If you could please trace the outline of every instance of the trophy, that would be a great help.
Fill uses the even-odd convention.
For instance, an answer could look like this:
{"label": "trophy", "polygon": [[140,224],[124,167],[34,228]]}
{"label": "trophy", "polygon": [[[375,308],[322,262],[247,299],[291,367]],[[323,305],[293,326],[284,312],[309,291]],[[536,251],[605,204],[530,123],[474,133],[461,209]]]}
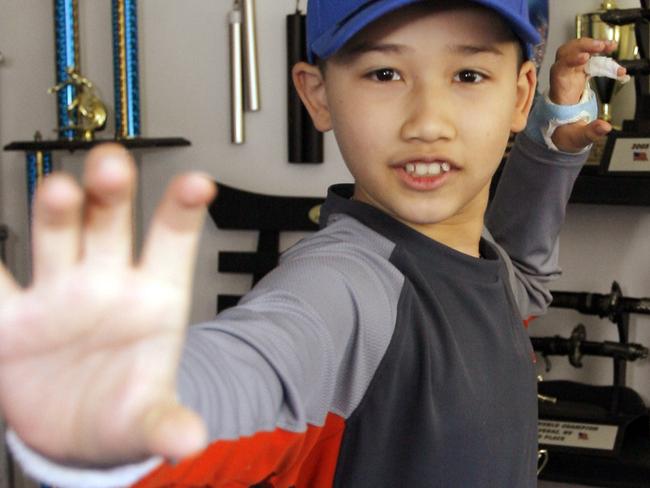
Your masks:
{"label": "trophy", "polygon": [[641,8],[618,9],[612,8],[601,13],[601,20],[614,28],[624,28],[633,29],[637,47],[636,51],[637,59],[627,59],[621,58],[620,63],[627,70],[627,74],[634,77],[636,101],[633,120],[623,120],[622,130],[614,130],[608,135],[601,162],[601,172],[612,175],[629,176],[647,176],[650,171],[650,19],[650,2],[646,0],[640,0]]}
{"label": "trophy", "polygon": [[[617,49],[608,56],[618,61],[635,59],[638,54],[634,25],[611,25],[603,21],[602,16],[608,11],[617,10],[616,0],[603,0],[600,9],[596,11],[576,16],[576,38],[588,37],[601,40],[617,41]],[[596,77],[591,80],[592,86],[599,100],[599,118],[611,123],[612,119],[611,108],[612,99],[620,91],[622,84],[616,80],[604,77]],[[604,148],[604,141],[594,145],[587,164],[598,165],[602,159]]]}
{"label": "trophy", "polygon": [[[602,20],[601,15],[609,10],[618,9],[615,0],[604,0],[600,9],[594,12],[583,14],[576,16],[576,38],[588,37],[601,40],[617,41],[617,49],[608,56],[616,60],[629,60],[637,58],[638,54],[634,25],[610,25]],[[592,85],[600,101],[599,118],[609,122],[612,122],[611,107],[612,100],[622,86],[617,80],[603,77],[592,78]]]}

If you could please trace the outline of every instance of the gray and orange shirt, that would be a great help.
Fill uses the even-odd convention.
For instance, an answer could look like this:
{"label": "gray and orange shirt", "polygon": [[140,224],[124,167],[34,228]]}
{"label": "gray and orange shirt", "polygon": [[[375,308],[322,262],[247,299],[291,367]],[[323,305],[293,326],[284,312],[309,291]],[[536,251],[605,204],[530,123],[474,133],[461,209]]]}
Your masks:
{"label": "gray and orange shirt", "polygon": [[[295,487],[299,488],[452,487],[536,487],[537,433],[537,407],[534,356],[522,319],[543,313],[551,299],[545,284],[558,275],[557,239],[572,186],[586,156],[555,153],[520,134],[486,218],[486,229],[480,244],[481,258],[469,257],[428,238],[373,207],[351,199],[352,186],[332,186],[322,210],[323,229],[286,251],[279,267],[269,274],[235,307],[224,312],[213,321],[190,327],[179,376],[180,399],[206,419],[212,443],[200,456],[172,465],[151,460],[136,487]],[[115,471],[112,482],[125,484],[125,473],[142,475],[143,466]]]}

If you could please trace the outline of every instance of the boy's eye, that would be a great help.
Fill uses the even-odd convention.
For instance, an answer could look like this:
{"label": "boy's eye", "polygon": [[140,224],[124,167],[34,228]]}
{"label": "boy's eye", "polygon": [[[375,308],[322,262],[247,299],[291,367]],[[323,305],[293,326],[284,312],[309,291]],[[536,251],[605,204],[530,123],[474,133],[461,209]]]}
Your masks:
{"label": "boy's eye", "polygon": [[376,80],[382,82],[397,81],[401,80],[401,77],[397,71],[393,69],[389,68],[382,68],[371,72],[369,75],[371,79]]}
{"label": "boy's eye", "polygon": [[485,77],[481,74],[475,71],[469,70],[462,70],[453,78],[457,81],[464,83],[478,83],[484,80]]}

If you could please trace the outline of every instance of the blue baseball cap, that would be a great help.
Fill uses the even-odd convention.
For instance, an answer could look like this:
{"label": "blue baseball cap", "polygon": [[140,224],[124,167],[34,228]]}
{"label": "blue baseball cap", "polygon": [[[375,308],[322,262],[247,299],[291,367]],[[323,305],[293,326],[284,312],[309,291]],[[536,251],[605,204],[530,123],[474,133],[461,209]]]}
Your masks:
{"label": "blue baseball cap", "polygon": [[[350,40],[356,34],[371,23],[386,14],[402,7],[427,0],[308,0],[307,13],[307,53],[309,62],[313,63],[315,58],[325,59],[334,54]],[[528,0],[471,0],[475,3],[495,11],[504,19],[526,47],[526,54],[528,58],[532,58],[533,46],[541,42],[541,37],[530,21],[528,7]]]}

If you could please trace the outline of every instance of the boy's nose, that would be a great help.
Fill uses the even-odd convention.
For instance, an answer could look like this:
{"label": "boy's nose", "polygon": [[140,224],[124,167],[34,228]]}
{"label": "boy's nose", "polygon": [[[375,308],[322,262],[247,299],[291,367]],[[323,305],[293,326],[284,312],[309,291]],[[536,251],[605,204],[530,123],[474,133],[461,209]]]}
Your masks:
{"label": "boy's nose", "polygon": [[450,101],[438,91],[430,87],[414,91],[408,104],[407,112],[401,130],[402,139],[416,141],[431,142],[441,139],[452,139],[455,134],[455,128],[453,122],[454,107],[450,106]]}

